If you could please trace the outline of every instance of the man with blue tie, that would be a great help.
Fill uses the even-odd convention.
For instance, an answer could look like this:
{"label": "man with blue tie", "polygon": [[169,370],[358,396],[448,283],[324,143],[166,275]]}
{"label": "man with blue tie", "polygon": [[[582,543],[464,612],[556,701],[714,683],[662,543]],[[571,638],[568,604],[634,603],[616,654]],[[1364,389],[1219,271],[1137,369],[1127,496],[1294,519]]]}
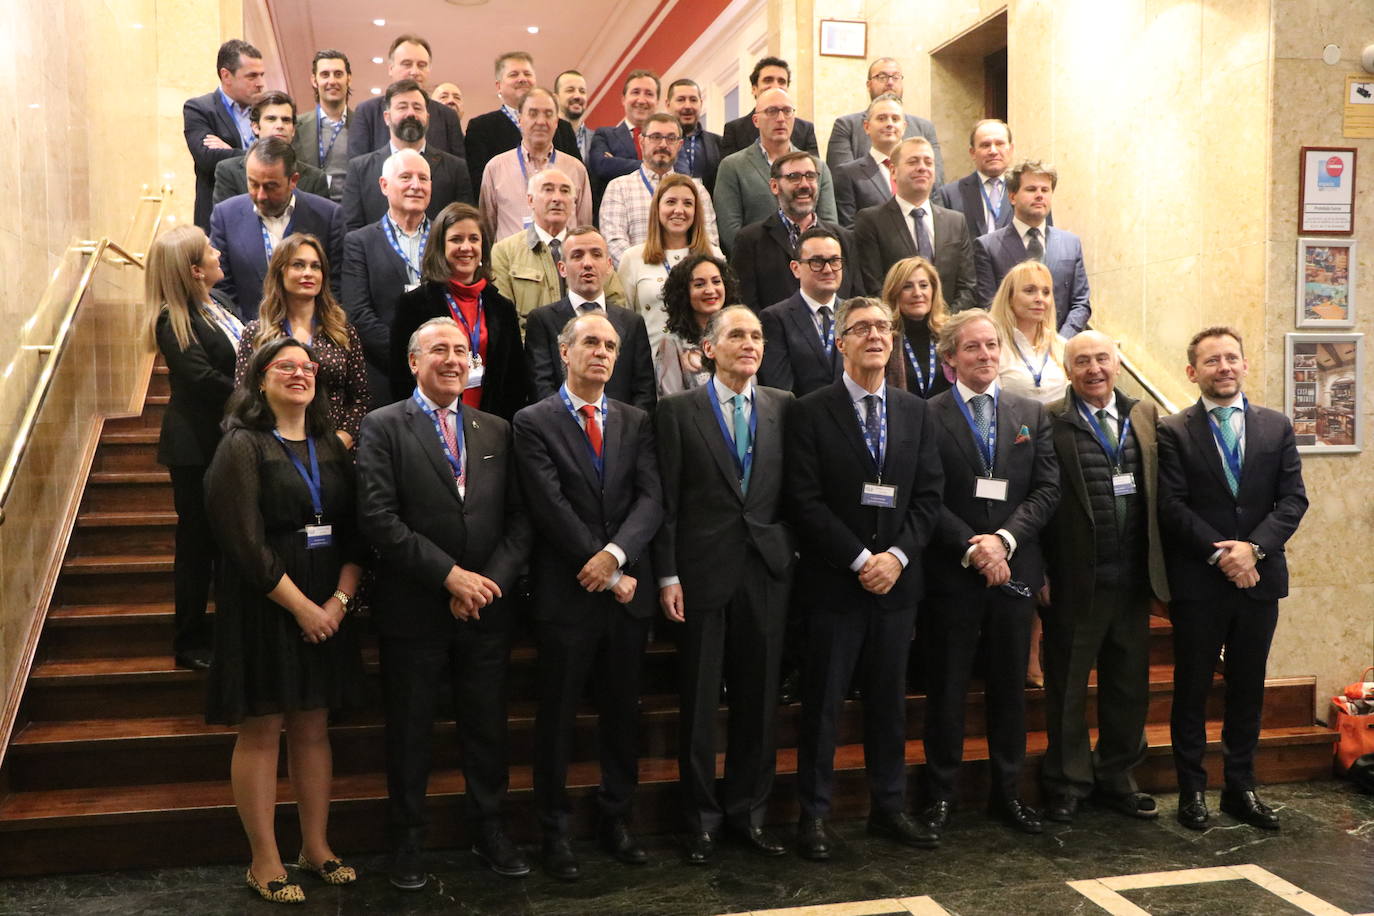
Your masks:
{"label": "man with blue tie", "polygon": [[1200,390],[1199,402],[1163,420],[1159,429],[1159,513],[1170,592],[1175,652],[1171,733],[1180,794],[1177,818],[1186,828],[1204,830],[1209,820],[1205,792],[1206,704],[1217,660],[1224,649],[1226,690],[1222,745],[1225,758],[1221,810],[1260,829],[1279,830],[1279,816],[1255,794],[1254,756],[1260,734],[1266,662],[1278,615],[1278,601],[1288,594],[1289,578],[1284,547],[1295,532],[1308,506],[1292,424],[1284,414],[1250,403],[1242,391],[1248,368],[1240,333],[1229,327],[1209,327],[1195,334],[1187,348],[1187,376]]}
{"label": "man with blue tie", "polygon": [[196,185],[194,209],[194,223],[208,232],[212,201],[215,168],[220,161],[241,154],[253,144],[255,138],[250,124],[250,110],[253,100],[264,91],[265,69],[260,50],[239,38],[223,42],[218,50],[216,67],[220,87],[210,93],[186,100],[183,111],[185,141],[193,159]]}
{"label": "man with blue tie", "polygon": [[1007,194],[1005,173],[1013,161],[1013,146],[1011,132],[1006,122],[996,119],[984,119],[976,123],[971,133],[969,153],[974,163],[975,171],[938,189],[932,196],[935,204],[964,213],[971,237],[976,238],[1011,222],[1012,210]]}

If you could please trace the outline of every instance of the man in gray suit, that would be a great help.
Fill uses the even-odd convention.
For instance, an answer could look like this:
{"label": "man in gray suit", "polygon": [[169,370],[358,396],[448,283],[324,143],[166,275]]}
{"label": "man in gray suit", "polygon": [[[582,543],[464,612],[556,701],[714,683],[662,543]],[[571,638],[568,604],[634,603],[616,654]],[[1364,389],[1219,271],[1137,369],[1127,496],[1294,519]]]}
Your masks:
{"label": "man in gray suit", "polygon": [[841,225],[852,229],[855,214],[861,209],[882,204],[894,195],[895,185],[892,175],[893,164],[891,156],[902,137],[904,121],[900,97],[890,93],[884,93],[873,100],[864,115],[863,128],[872,145],[869,151],[861,157],[845,163],[834,170],[836,204]]}
{"label": "man in gray suit", "polygon": [[311,82],[317,102],[315,110],[298,115],[294,145],[300,160],[323,170],[328,178],[330,199],[340,203],[348,160],[348,132],[355,113],[347,104],[351,93],[351,63],[342,51],[327,49],[317,51],[312,62]]}
{"label": "man in gray suit", "polygon": [[[836,118],[827,146],[825,159],[831,170],[835,170],[845,163],[862,158],[869,152],[871,141],[864,128],[865,112],[857,112]],[[867,84],[870,100],[889,93],[901,100],[903,96],[904,78],[900,65],[894,58],[880,58],[870,64]],[[934,125],[930,121],[911,114],[905,114],[906,129],[902,139],[921,136],[930,142],[934,155],[937,186],[944,182],[942,153]]]}
{"label": "man in gray suit", "polygon": [[[296,131],[296,106],[290,96],[280,90],[270,90],[256,97],[250,110],[250,126],[257,141],[266,137],[278,137],[292,144]],[[248,192],[245,154],[223,160],[215,166],[213,204]],[[326,174],[298,157],[297,166],[300,176],[297,189],[324,197],[328,196],[328,182]]]}
{"label": "man in gray suit", "polygon": [[[792,130],[797,110],[787,90],[774,88],[758,93],[753,120],[760,133],[759,141],[725,157],[721,162],[716,181],[715,205],[720,242],[726,253],[730,252],[735,236],[743,226],[763,220],[777,210],[777,202],[770,185],[770,166],[773,161],[797,148],[792,141]],[[817,214],[824,222],[837,223],[834,193],[830,172],[824,163],[818,162],[819,176]]]}

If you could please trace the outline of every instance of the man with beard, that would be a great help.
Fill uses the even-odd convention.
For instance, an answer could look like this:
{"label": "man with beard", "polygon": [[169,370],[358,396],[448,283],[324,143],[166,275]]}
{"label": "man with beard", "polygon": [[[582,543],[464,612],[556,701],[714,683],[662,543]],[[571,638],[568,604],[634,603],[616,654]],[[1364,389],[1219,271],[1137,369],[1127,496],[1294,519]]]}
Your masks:
{"label": "man with beard", "polygon": [[[431,73],[431,50],[427,40],[418,35],[406,34],[397,37],[392,43],[388,58],[388,78],[393,82],[412,79],[422,91],[427,86]],[[362,102],[356,109],[356,124],[350,129],[348,152],[350,159],[387,146],[388,128],[383,115],[386,105],[384,98],[375,97]],[[465,156],[464,136],[458,117],[450,108],[426,96],[427,118],[425,122],[428,146],[451,154],[461,159]]]}
{"label": "man with beard", "polygon": [[554,93],[558,100],[560,115],[572,128],[580,155],[584,163],[589,159],[592,132],[584,123],[589,93],[585,77],[577,70],[566,70],[558,75],[554,84]]}
{"label": "man with beard", "polygon": [[841,224],[848,228],[853,226],[854,218],[858,210],[884,203],[895,194],[894,163],[890,157],[901,140],[904,127],[901,99],[894,94],[886,93],[875,98],[863,116],[863,129],[872,146],[863,156],[844,163],[834,170],[836,204]]}
{"label": "man with beard", "polygon": [[683,78],[675,81],[668,87],[665,102],[668,112],[677,117],[683,132],[683,141],[675,168],[679,173],[700,179],[708,191],[714,192],[715,180],[721,158],[721,136],[706,130],[701,123],[702,105],[702,92],[698,84],[690,79]]}
{"label": "man with beard", "polygon": [[445,206],[456,201],[475,203],[466,165],[462,159],[432,147],[426,140],[426,128],[429,111],[425,91],[414,80],[400,80],[386,89],[383,116],[391,136],[387,146],[349,161],[343,196],[343,209],[347,226],[350,231],[375,222],[387,211],[388,205],[379,184],[385,159],[402,149],[411,149],[420,153],[430,165],[431,193],[427,213],[433,219]]}
{"label": "man with beard", "polygon": [[[294,101],[285,92],[270,90],[257,97],[250,111],[250,122],[255,138],[274,136],[293,143],[296,132],[296,110]],[[247,192],[247,182],[244,156],[235,156],[220,162],[216,167],[213,202],[217,204],[230,197]],[[300,160],[298,155],[297,167],[300,172],[299,190],[325,197],[329,196],[328,178],[323,171]]]}
{"label": "man with beard", "polygon": [[355,120],[355,111],[347,106],[351,91],[351,62],[342,51],[326,49],[317,52],[312,62],[311,82],[317,102],[316,109],[298,116],[293,144],[301,161],[312,164],[324,171],[329,181],[329,197],[337,203],[341,201],[348,160],[348,128]]}
{"label": "man with beard", "polygon": [[[500,153],[515,149],[522,141],[517,106],[524,95],[537,85],[533,59],[529,53],[520,51],[502,53],[495,61],[496,90],[501,102],[500,108],[474,117],[469,123],[467,134],[468,165],[473,188],[480,188],[483,174],[488,162]],[[553,141],[554,148],[575,158],[581,158],[571,125],[560,120],[554,132]]]}
{"label": "man with beard", "polygon": [[[825,161],[833,171],[848,162],[862,159],[869,151],[871,139],[864,127],[865,112],[857,112],[836,118],[827,146]],[[868,70],[867,90],[871,101],[882,95],[892,95],[900,104],[903,100],[904,76],[900,64],[894,58],[880,58],[871,63]],[[905,126],[897,140],[920,136],[925,137],[931,144],[935,159],[936,183],[943,182],[943,163],[940,145],[934,125],[930,121],[909,113],[904,115]]]}

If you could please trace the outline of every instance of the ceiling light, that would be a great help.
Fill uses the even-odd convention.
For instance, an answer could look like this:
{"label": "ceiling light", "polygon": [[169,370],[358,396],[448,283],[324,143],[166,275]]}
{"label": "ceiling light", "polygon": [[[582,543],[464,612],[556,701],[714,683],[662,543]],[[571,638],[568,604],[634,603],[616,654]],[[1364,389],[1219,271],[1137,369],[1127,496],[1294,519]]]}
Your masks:
{"label": "ceiling light", "polygon": [[526,31],[530,34],[539,34],[539,26],[528,26]]}
{"label": "ceiling light", "polygon": [[141,23],[132,23],[129,28],[136,29],[143,29],[144,25]]}
{"label": "ceiling light", "polygon": [[382,27],[386,25],[386,19],[374,19],[373,22],[374,26]]}
{"label": "ceiling light", "polygon": [[379,56],[371,58],[373,64],[383,64],[383,58]]}
{"label": "ceiling light", "polygon": [[372,87],[370,91],[372,95],[379,95],[383,92],[380,87]]}
{"label": "ceiling light", "polygon": [[41,108],[41,103],[31,103],[27,106],[31,109],[37,109]]}

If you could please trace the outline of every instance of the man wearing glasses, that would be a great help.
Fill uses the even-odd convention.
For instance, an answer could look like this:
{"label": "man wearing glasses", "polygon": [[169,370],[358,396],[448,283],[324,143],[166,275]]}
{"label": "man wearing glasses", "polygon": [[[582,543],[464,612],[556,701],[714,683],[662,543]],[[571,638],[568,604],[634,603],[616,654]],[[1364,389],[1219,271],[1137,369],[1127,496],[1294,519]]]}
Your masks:
{"label": "man wearing glasses", "polygon": [[836,347],[844,359],[841,379],[801,399],[789,416],[785,448],[790,513],[799,537],[801,557],[793,591],[808,626],[797,783],[800,806],[798,853],[809,860],[829,859],[832,843],[823,826],[830,812],[837,724],[846,693],[855,677],[863,692],[865,765],[871,797],[868,833],[913,847],[930,848],[938,844],[937,833],[905,812],[905,681],[908,649],[923,585],[922,556],[940,521],[943,479],[933,412],[922,399],[885,383],[884,372],[893,341],[891,311],[877,299],[854,298],[838,307]]}
{"label": "man wearing glasses", "polygon": [[[727,254],[731,253],[735,237],[743,226],[763,220],[776,210],[777,203],[770,185],[772,163],[797,148],[792,142],[792,130],[796,116],[796,107],[785,89],[775,88],[758,93],[753,119],[759,131],[759,141],[723,158],[716,180],[715,203],[721,244]],[[830,172],[823,162],[817,161],[817,213],[822,220],[832,224],[838,221]]]}
{"label": "man wearing glasses", "polygon": [[760,316],[767,345],[759,375],[760,382],[767,386],[791,391],[799,397],[828,386],[839,378],[842,362],[837,343],[837,314],[841,300],[837,294],[843,282],[845,263],[839,237],[829,228],[814,227],[801,234],[790,268],[799,285],[798,291],[790,297],[763,310]]}
{"label": "man wearing glasses", "polygon": [[[835,120],[828,142],[825,159],[832,170],[837,170],[846,163],[862,159],[870,154],[871,138],[865,129],[866,111],[843,115]],[[904,76],[900,63],[892,58],[880,58],[870,63],[866,87],[871,101],[890,93],[901,104],[904,94]],[[922,136],[929,140],[933,149],[937,184],[944,184],[943,164],[940,146],[935,127],[929,120],[905,112],[903,138]]]}

